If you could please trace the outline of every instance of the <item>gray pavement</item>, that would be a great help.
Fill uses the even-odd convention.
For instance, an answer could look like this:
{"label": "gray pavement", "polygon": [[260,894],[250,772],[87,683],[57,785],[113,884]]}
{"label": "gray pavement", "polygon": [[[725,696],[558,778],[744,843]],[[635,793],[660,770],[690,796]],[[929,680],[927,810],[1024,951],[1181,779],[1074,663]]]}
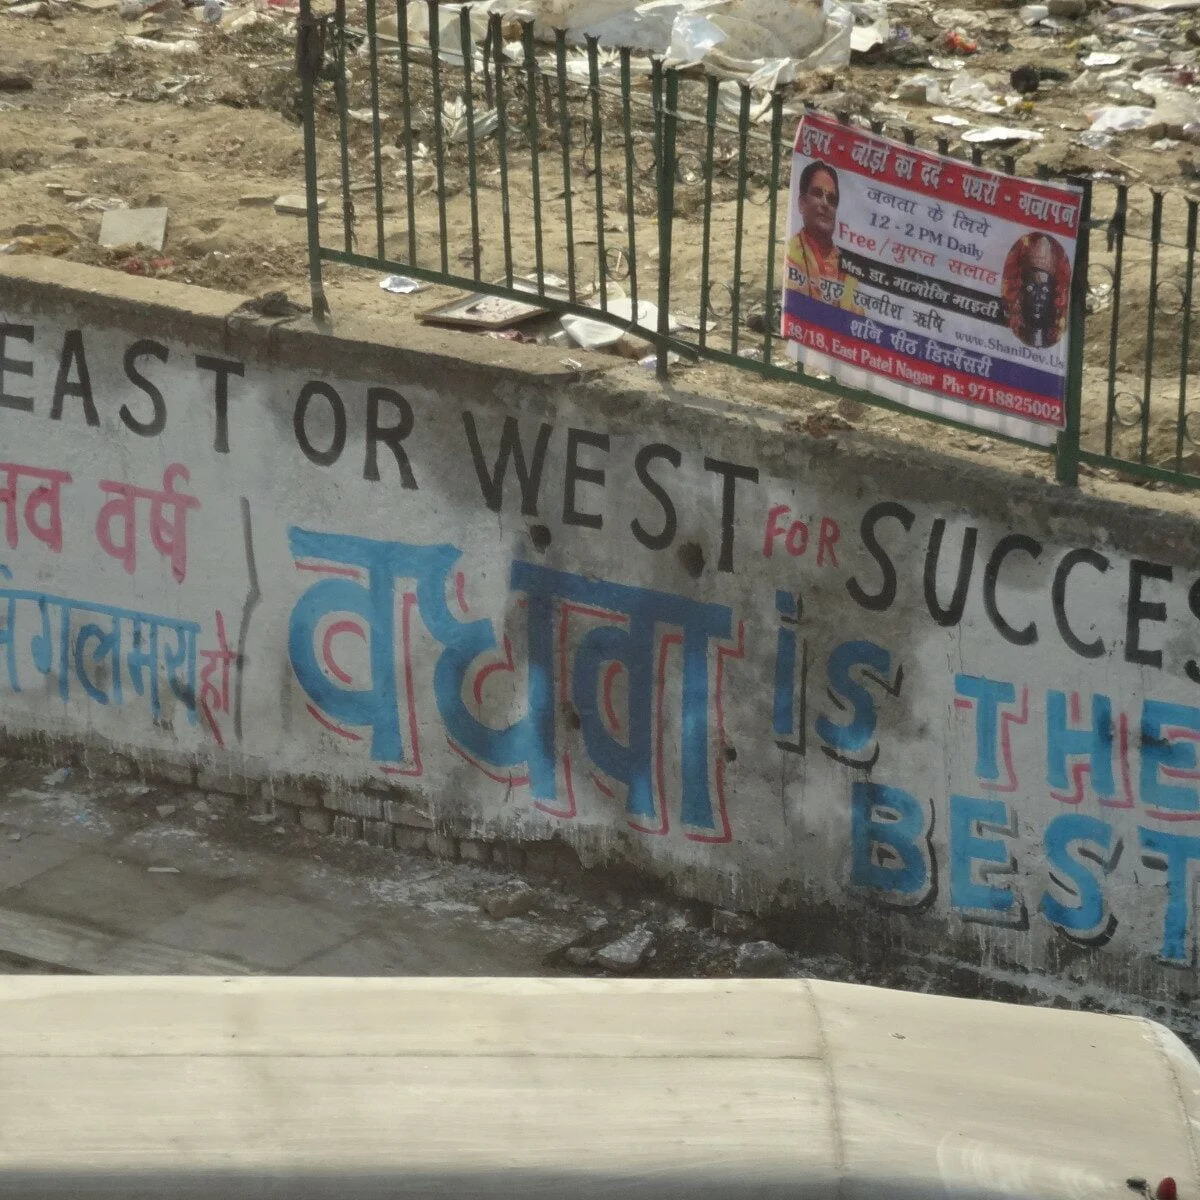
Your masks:
{"label": "gray pavement", "polygon": [[527,914],[494,921],[480,907],[485,896],[513,878],[495,869],[343,843],[252,816],[215,795],[89,778],[86,774],[0,761],[0,972],[31,969],[113,973],[529,975],[547,973],[544,957],[577,937],[592,908],[552,887],[540,889],[535,907]]}

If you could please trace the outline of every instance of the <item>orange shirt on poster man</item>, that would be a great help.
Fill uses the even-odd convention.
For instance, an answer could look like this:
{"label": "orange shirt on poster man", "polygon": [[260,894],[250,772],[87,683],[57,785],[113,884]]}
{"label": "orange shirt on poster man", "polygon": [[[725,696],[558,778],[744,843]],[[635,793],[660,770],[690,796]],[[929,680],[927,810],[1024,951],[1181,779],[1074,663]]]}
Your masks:
{"label": "orange shirt on poster man", "polygon": [[[860,315],[863,311],[855,302],[855,280],[846,273],[841,264],[840,253],[836,245],[832,245],[826,250],[822,250],[804,229],[790,239],[787,251],[788,264],[795,267],[805,275],[806,281],[802,286],[789,281],[788,286],[815,300],[829,303]],[[842,284],[840,299],[828,298],[821,287],[821,279]]]}

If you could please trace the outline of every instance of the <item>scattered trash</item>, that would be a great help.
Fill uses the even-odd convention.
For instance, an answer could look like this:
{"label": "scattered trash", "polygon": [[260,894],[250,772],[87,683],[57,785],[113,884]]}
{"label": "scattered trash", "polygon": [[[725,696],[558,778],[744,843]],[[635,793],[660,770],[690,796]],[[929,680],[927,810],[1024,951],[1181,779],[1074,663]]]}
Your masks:
{"label": "scattered trash", "polygon": [[450,143],[466,141],[470,135],[477,142],[485,138],[495,131],[499,125],[499,115],[497,109],[492,109],[474,113],[472,122],[468,122],[466,104],[462,98],[457,96],[452,100],[443,102],[442,123],[446,139]]}
{"label": "scattered trash", "polygon": [[176,875],[180,874],[179,868],[170,866],[151,866],[147,868],[148,873],[161,874],[171,874]]}
{"label": "scattered trash", "polygon": [[1022,141],[1041,141],[1045,135],[1034,130],[996,126],[987,128],[968,131],[962,134],[962,140],[969,143],[984,143]]}
{"label": "scattered trash", "polygon": [[140,49],[148,50],[158,54],[177,56],[199,55],[200,49],[198,42],[188,40],[172,41],[150,39],[134,35],[124,35],[121,40],[124,44]]}
{"label": "scattered trash", "polygon": [[1087,68],[1096,68],[1116,65],[1122,61],[1122,54],[1094,51],[1085,56],[1081,61],[1081,65]]}
{"label": "scattered trash", "polygon": [[22,840],[22,834],[18,832],[12,832],[7,835],[7,840],[11,842],[18,842]]}
{"label": "scattered trash", "polygon": [[141,246],[149,250],[160,251],[164,246],[169,209],[159,208],[117,209],[106,211],[102,217],[98,244],[104,247]]}
{"label": "scattered trash", "polygon": [[902,82],[891,98],[969,109],[985,114],[998,114],[1005,111],[1005,106],[994,99],[994,90],[983,81],[963,69],[947,85],[937,76],[925,74],[914,76]]}
{"label": "scattered trash", "polygon": [[47,787],[56,787],[61,785],[69,779],[72,773],[71,768],[67,767],[63,767],[55,771],[43,779],[43,785]]}
{"label": "scattered trash", "polygon": [[389,275],[380,281],[379,288],[394,294],[413,294],[427,289],[429,285],[403,275]]}
{"label": "scattered trash", "polygon": [[947,126],[956,127],[966,127],[970,125],[970,120],[953,114],[936,114],[930,119],[935,123]]}
{"label": "scattered trash", "polygon": [[156,806],[157,815],[161,818],[165,818],[170,816],[176,812],[178,806],[171,804],[164,804]]}
{"label": "scattered trash", "polygon": [[64,190],[63,197],[69,202],[69,206],[76,211],[105,213],[110,211],[127,208],[126,202],[119,198],[84,197],[78,198],[79,194]]}
{"label": "scattered trash", "polygon": [[1131,105],[1127,106],[1112,106],[1091,110],[1088,115],[1092,123],[1091,133],[1120,132],[1144,129],[1156,123],[1157,119],[1154,108]]}
{"label": "scattered trash", "polygon": [[174,268],[174,260],[166,257],[153,257],[146,259],[132,255],[121,264],[121,270],[128,274],[146,277],[155,277]]}
{"label": "scattered trash", "polygon": [[968,38],[959,30],[950,30],[943,36],[942,43],[943,47],[952,53],[967,55],[975,54],[978,50],[978,42]]}
{"label": "scattered trash", "polygon": [[274,823],[278,819],[274,813],[263,813],[259,814],[251,814],[248,819],[255,824],[265,825]]}
{"label": "scattered trash", "polygon": [[[588,318],[565,314],[561,319],[562,326],[572,340],[582,348],[595,350],[614,344],[624,336],[626,331],[618,326]],[[656,305],[649,301],[638,300],[636,323],[634,319],[632,300],[624,296],[608,296],[607,313],[625,322],[656,331],[658,327],[659,311]],[[669,317],[668,330],[673,331],[680,327],[674,317]],[[593,307],[599,306],[593,301]]]}
{"label": "scattered trash", "polygon": [[78,240],[74,234],[63,225],[21,225],[14,228],[9,240],[0,242],[0,254],[36,254],[55,257],[68,253],[76,247]]}
{"label": "scattered trash", "polygon": [[[523,301],[513,298],[477,293],[464,295],[418,315],[421,322],[456,328],[499,330],[544,314],[549,310],[535,301]],[[569,299],[565,281],[555,275],[544,273],[542,281],[546,295],[559,299]],[[537,290],[537,276],[526,276],[514,280],[515,289],[533,292]]]}

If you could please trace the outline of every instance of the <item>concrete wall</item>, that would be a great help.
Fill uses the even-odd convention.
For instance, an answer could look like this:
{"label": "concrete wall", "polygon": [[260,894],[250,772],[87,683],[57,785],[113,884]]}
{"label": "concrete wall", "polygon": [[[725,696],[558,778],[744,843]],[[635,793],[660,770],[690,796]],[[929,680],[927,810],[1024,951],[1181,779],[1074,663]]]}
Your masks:
{"label": "concrete wall", "polygon": [[859,436],[811,439],[772,413],[659,392],[639,369],[605,360],[581,378],[551,350],[405,329],[405,349],[228,315],[236,299],[68,266],[13,262],[0,277],[0,516],[0,710],[6,731],[134,754],[150,768],[237,790],[259,780],[272,795],[379,843],[447,838],[565,841],[586,864],[624,860],[703,900],[779,913],[799,939],[982,961],[1007,970],[1058,971],[1130,994],[1182,1002],[1195,993],[1200,820],[1200,575],[1194,521],[1131,509]]}

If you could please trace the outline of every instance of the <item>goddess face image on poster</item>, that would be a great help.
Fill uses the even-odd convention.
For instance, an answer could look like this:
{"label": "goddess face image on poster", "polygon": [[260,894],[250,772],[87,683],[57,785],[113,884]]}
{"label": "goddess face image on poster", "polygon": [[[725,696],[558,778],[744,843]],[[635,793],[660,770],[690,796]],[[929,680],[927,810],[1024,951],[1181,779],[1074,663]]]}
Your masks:
{"label": "goddess face image on poster", "polygon": [[1025,344],[1038,349],[1056,345],[1065,333],[1069,308],[1070,266],[1066,253],[1055,239],[1043,233],[1029,233],[1015,242],[1006,256],[1002,277],[1002,294],[1008,316],[1009,329]]}

